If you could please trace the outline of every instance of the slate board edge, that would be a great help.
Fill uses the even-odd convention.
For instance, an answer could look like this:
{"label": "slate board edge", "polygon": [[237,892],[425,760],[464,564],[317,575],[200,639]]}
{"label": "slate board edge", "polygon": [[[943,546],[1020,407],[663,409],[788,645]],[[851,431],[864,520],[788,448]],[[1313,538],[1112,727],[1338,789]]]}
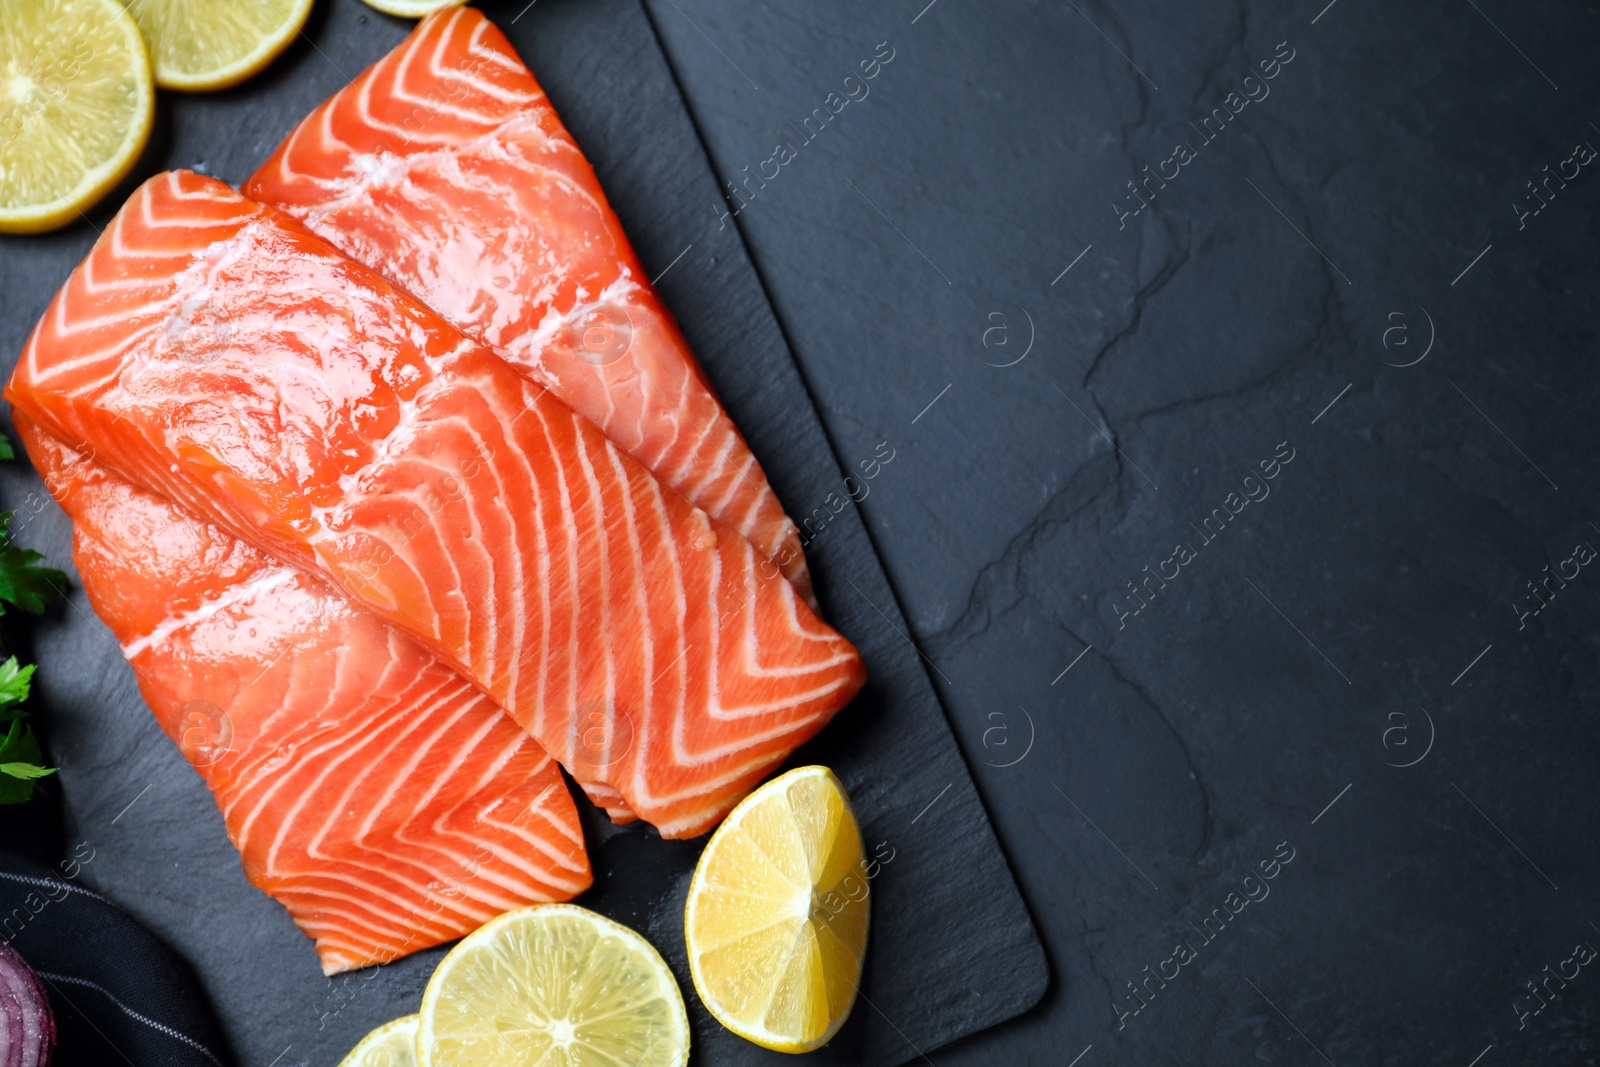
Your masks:
{"label": "slate board edge", "polygon": [[[1051,989],[1051,974],[1042,941],[1004,850],[989,822],[989,840],[1011,878],[1009,884],[998,891],[1012,896],[1025,918],[1033,950],[1025,964],[1019,962],[1018,973],[1031,973],[1032,987],[1023,997],[1020,1007],[997,1015],[985,1026],[949,1040],[951,1044],[986,1028],[1022,1016],[1035,1009]],[[733,242],[737,245],[759,287],[768,312],[792,362],[815,420],[828,444],[832,459],[842,478],[843,470],[839,447],[817,403],[816,392],[809,381],[804,364],[795,355],[789,332],[771,297],[771,291],[762,266],[751,251],[738,218],[730,217]],[[716,182],[711,150],[694,105],[685,89],[647,0],[634,0],[642,11],[693,129],[708,175]],[[905,617],[872,531],[853,510],[848,515],[849,523],[859,526],[874,555],[893,602],[886,608],[893,624],[906,630]],[[978,803],[987,821],[989,815],[948,721],[948,713],[939,699],[932,679],[924,669],[923,676],[945,720],[950,744],[968,775],[967,787],[978,794]],[[930,1048],[894,1062],[903,1063],[935,1049]]]}

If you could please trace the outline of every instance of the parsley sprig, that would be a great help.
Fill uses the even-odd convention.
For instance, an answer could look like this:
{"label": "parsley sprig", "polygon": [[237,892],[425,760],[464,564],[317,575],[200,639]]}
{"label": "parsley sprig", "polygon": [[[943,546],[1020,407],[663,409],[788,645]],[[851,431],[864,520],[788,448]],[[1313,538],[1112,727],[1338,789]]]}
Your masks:
{"label": "parsley sprig", "polygon": [[[42,765],[43,755],[37,736],[26,721],[27,711],[21,706],[29,694],[35,665],[20,666],[13,655],[0,663],[0,759],[0,804],[24,803],[31,797],[36,780],[56,772]],[[14,512],[0,512],[0,615],[8,604],[32,614],[40,614],[57,598],[67,579],[62,570],[38,565],[44,557],[36,551],[15,546],[10,526]],[[0,458],[11,458],[10,443],[0,434]]]}

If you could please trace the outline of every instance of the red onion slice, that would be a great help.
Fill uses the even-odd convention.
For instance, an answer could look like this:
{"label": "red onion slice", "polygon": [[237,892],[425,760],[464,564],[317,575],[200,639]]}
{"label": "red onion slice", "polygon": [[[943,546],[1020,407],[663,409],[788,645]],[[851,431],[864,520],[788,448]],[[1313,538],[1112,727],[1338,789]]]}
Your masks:
{"label": "red onion slice", "polygon": [[48,1067],[56,1039],[55,1023],[46,991],[40,979],[24,959],[8,943],[0,942],[0,1015],[4,1016],[0,1031],[0,1067]]}

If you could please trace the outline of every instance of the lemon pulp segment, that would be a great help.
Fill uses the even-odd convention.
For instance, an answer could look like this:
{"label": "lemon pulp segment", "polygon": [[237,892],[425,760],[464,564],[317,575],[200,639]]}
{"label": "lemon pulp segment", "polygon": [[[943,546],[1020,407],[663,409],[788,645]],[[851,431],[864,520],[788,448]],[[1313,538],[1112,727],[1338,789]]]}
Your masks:
{"label": "lemon pulp segment", "polygon": [[313,0],[124,0],[149,43],[157,85],[166,88],[190,91],[221,89],[239,83],[264,68],[296,38],[309,14]]}
{"label": "lemon pulp segment", "polygon": [[115,0],[29,0],[0,7],[0,232],[40,232],[66,224],[92,205],[128,173],[147,141],[153,113],[153,86],[145,44],[134,21]]}
{"label": "lemon pulp segment", "polygon": [[687,1062],[689,1042],[687,1015],[676,981],[656,950],[636,933],[586,909],[563,903],[523,908],[500,916],[464,939],[443,959],[424,993],[417,1044],[421,1067],[494,1067],[503,1063],[527,1067],[683,1067]]}
{"label": "lemon pulp segment", "polygon": [[717,830],[701,858],[691,885],[685,916],[686,939],[693,980],[708,1009],[726,1028],[764,1047],[787,1052],[811,1051],[831,1039],[848,1016],[857,994],[869,924],[870,892],[860,830],[842,786],[827,767],[804,767],[779,777],[745,799]]}

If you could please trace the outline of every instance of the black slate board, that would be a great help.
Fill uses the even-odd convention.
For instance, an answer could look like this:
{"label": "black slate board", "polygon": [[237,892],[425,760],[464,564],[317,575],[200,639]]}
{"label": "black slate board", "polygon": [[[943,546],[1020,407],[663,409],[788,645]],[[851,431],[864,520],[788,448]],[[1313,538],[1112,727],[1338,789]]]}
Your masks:
{"label": "black slate board", "polygon": [[[837,514],[844,478],[735,226],[722,224],[718,188],[649,21],[636,0],[518,0],[480,5],[509,33],[584,147],[648,267],[792,514],[827,518],[809,553],[827,616],[862,649],[872,679],[861,697],[792,762],[833,765],[856,803],[869,851],[888,858],[874,884],[874,929],[862,997],[848,1026],[815,1061],[897,1064],[1027,1010],[1048,985],[1043,952],[859,517],[848,505]],[[310,948],[279,906],[247,884],[206,789],[148,716],[112,639],[74,589],[67,605],[35,631],[40,718],[59,776],[68,841],[94,850],[82,880],[122,903],[188,957],[204,980],[239,1064],[334,1064],[366,1029],[414,1008],[440,950],[332,981],[322,978]],[[309,109],[401,39],[409,26],[370,12],[353,0],[323,0],[298,44],[264,76],[234,92],[195,98],[162,96],[153,143],[135,176],[182,165],[239,183]],[[618,829],[587,813],[596,886],[582,902],[646,933],[690,987],[681,942],[681,906],[700,842],[664,843],[644,828]],[[53,236],[0,242],[0,347],[10,364],[51,295],[95,237],[82,225]],[[31,475],[12,468],[0,480],[23,542],[64,563],[71,531]],[[724,1032],[689,993],[698,1064],[785,1062]],[[846,470],[893,453],[892,441],[876,454],[844,457]],[[90,217],[100,227],[122,200],[116,193]]]}

